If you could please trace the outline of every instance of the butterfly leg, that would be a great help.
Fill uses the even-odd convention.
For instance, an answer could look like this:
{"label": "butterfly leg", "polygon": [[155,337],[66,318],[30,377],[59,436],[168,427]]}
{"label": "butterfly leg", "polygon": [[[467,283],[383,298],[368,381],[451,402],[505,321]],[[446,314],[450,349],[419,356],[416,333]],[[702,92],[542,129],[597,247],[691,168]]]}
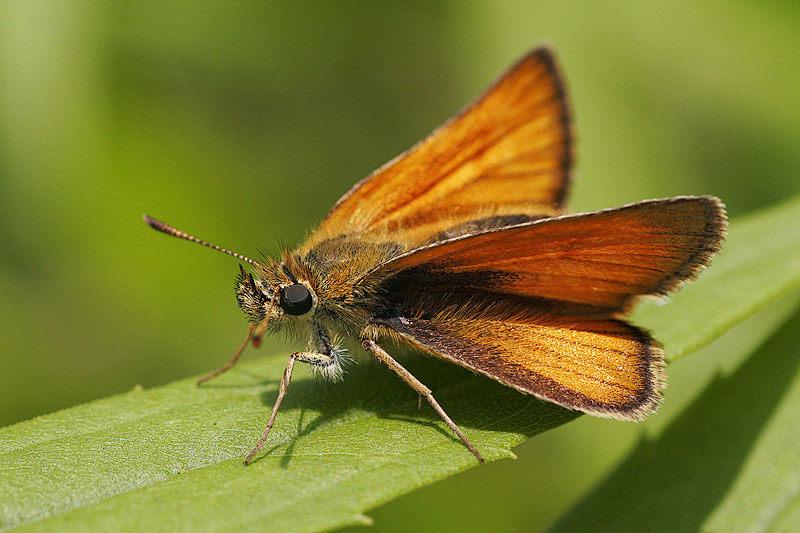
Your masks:
{"label": "butterfly leg", "polygon": [[465,435],[440,406],[433,396],[431,390],[422,383],[372,340],[367,339],[362,342],[364,349],[372,353],[375,358],[386,365],[392,370],[415,391],[419,394],[420,398],[424,397],[449,427],[461,440],[480,462],[484,461],[481,455]]}
{"label": "butterfly leg", "polygon": [[278,396],[272,409],[267,425],[258,442],[246,458],[244,464],[249,464],[264,444],[274,423],[276,416],[289,387],[295,362],[299,361],[313,365],[320,369],[329,369],[330,376],[340,372],[340,363],[341,354],[334,349],[327,331],[316,322],[312,322],[312,347],[317,352],[295,352],[290,357],[281,379]]}
{"label": "butterfly leg", "polygon": [[277,397],[271,412],[267,425],[258,442],[246,458],[244,462],[245,465],[249,464],[265,443],[272,428],[277,414],[290,385],[293,370],[296,360],[318,366],[324,366],[329,364],[333,364],[333,357],[322,353],[306,352],[296,352],[291,355],[282,376]]}

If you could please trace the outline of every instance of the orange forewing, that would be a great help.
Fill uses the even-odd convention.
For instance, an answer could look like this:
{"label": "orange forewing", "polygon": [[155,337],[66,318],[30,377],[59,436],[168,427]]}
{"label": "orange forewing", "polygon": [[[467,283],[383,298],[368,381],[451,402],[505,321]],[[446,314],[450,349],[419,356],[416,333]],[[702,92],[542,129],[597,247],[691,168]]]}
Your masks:
{"label": "orange forewing", "polygon": [[410,294],[461,293],[481,294],[498,293],[580,304],[610,311],[624,311],[635,295],[664,295],[683,282],[691,279],[707,264],[720,247],[726,226],[723,204],[713,197],[678,197],[663,200],[652,200],[591,213],[555,217],[456,238],[413,250],[385,263],[366,276],[364,280],[390,278],[394,292]]}
{"label": "orange forewing", "polygon": [[566,195],[571,161],[571,137],[568,112],[561,80],[550,51],[541,47],[526,56],[473,103],[420,143],[357,184],[339,200],[310,241],[308,246],[339,235],[358,232],[365,238],[399,230],[411,230],[404,236],[408,245],[417,245],[436,233],[461,223],[483,217],[509,213],[543,215],[557,214]]}
{"label": "orange forewing", "polygon": [[451,316],[435,315],[431,318],[392,318],[375,321],[400,335],[401,340],[432,354],[483,374],[501,383],[548,401],[597,416],[637,421],[656,409],[665,380],[661,348],[645,331],[618,320],[559,315],[557,311],[543,314],[535,313],[522,309],[512,312],[496,308],[485,311],[467,311]]}

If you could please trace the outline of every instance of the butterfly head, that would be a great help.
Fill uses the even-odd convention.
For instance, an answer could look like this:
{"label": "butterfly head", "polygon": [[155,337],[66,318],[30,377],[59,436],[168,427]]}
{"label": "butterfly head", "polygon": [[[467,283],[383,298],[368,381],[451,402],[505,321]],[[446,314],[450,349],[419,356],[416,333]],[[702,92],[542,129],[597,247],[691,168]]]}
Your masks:
{"label": "butterfly head", "polygon": [[296,329],[307,322],[312,317],[318,301],[315,291],[307,280],[299,279],[282,263],[269,259],[254,265],[254,272],[248,273],[240,264],[240,273],[236,281],[236,296],[240,307],[248,317],[249,322],[255,326],[255,330],[253,339],[255,344],[259,344],[260,338],[270,325],[274,331],[286,327],[291,330]]}
{"label": "butterfly head", "polygon": [[279,264],[270,262],[256,267],[257,274],[247,273],[240,264],[240,273],[236,281],[236,295],[240,306],[250,319],[251,323],[257,323],[269,318],[279,318],[285,315],[300,317],[309,314],[314,308],[316,301],[316,297],[312,288],[307,284],[294,277]]}

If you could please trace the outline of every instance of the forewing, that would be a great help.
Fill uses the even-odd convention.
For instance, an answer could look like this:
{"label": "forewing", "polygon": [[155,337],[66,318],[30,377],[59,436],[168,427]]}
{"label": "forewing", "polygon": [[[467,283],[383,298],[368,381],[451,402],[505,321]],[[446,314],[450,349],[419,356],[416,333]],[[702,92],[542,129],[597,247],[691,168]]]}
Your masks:
{"label": "forewing", "polygon": [[468,310],[463,312],[430,318],[395,318],[374,319],[375,323],[393,330],[403,341],[417,348],[482,374],[520,391],[571,409],[575,409],[597,416],[627,420],[639,420],[656,409],[665,385],[663,354],[659,346],[645,331],[618,320],[562,315],[555,311],[544,314],[517,311],[514,316],[496,309],[473,314]]}
{"label": "forewing", "polygon": [[450,227],[482,217],[513,214],[553,214],[559,210],[566,194],[571,160],[571,138],[568,112],[561,80],[550,51],[542,47],[527,55],[482,95],[460,113],[421,142],[356,185],[339,200],[322,224],[312,241],[317,242],[357,231],[368,238],[370,234],[384,235],[399,229],[415,229],[409,236],[412,242],[420,243],[431,236]]}
{"label": "forewing", "polygon": [[556,217],[456,238],[413,250],[383,264],[365,277],[366,282],[381,278],[389,294],[396,298],[455,293],[472,294],[498,293],[580,304],[611,311],[625,311],[635,295],[664,295],[695,276],[699,270],[706,266],[721,246],[726,227],[724,206],[718,199],[710,197],[677,197],[663,200],[652,200],[591,213]]}

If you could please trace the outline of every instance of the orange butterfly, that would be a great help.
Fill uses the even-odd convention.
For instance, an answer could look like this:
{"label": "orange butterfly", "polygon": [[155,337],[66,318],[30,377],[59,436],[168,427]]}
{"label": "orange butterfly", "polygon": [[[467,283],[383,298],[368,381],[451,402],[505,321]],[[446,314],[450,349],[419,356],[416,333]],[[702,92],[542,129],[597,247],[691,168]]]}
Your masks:
{"label": "orange butterfly", "polygon": [[252,265],[251,274],[241,267],[236,290],[238,301],[251,323],[245,340],[228,364],[201,380],[211,379],[233,366],[249,342],[257,347],[263,334],[284,329],[309,342],[308,351],[291,354],[266,429],[245,462],[249,463],[265,442],[290,382],[295,361],[307,363],[327,378],[339,378],[347,354],[333,339],[340,335],[360,339],[363,347],[424,397],[478,459],[483,457],[435,400],[430,390],[380,346],[381,339],[397,340],[549,402],[597,416],[639,421],[657,408],[665,382],[663,351],[649,333],[622,320],[639,295],[665,295],[696,276],[721,247],[727,225],[724,206],[718,198],[685,196],[647,201],[590,213],[562,214],[572,162],[570,115],[561,78],[550,50],[541,47],[523,58],[474,102],[416,146],[367,177],[345,194],[305,243],[275,259],[254,260],[200,240],[145,215],[146,222],[159,231],[217,249]]}

